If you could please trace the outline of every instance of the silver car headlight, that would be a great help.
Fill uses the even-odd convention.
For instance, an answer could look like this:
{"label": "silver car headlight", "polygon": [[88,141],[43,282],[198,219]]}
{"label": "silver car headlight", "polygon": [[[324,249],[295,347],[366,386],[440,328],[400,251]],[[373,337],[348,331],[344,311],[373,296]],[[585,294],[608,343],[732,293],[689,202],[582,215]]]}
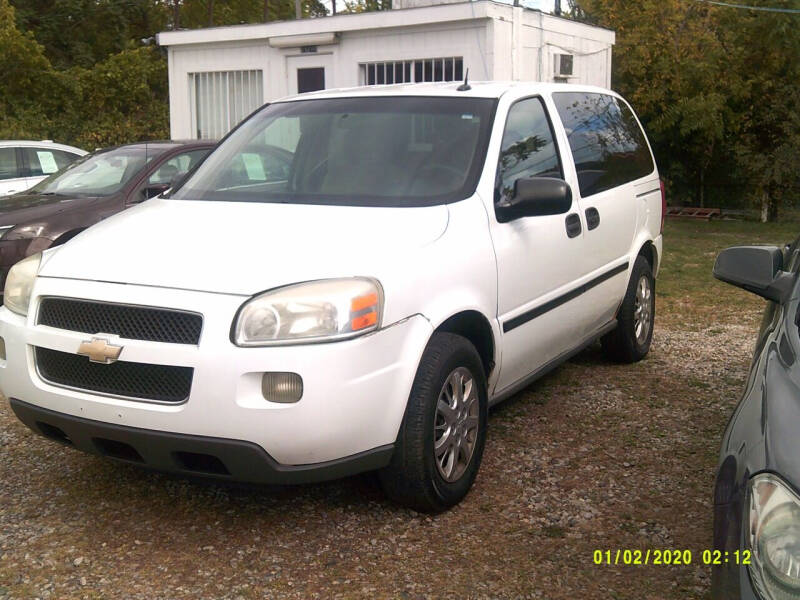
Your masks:
{"label": "silver car headlight", "polygon": [[315,281],[286,286],[260,294],[247,301],[240,309],[234,323],[233,340],[238,346],[257,346],[320,342],[352,338],[375,330],[380,326],[383,307],[383,291],[377,280],[366,278],[347,278]]}
{"label": "silver car headlight", "polygon": [[21,315],[27,315],[33,287],[41,263],[42,253],[37,253],[26,258],[12,266],[6,278],[3,301],[5,306],[12,311]]}
{"label": "silver car headlight", "polygon": [[752,557],[749,567],[752,579],[762,597],[768,600],[781,600],[800,599],[800,498],[777,476],[765,473],[756,476],[751,480],[750,491],[748,539]]}

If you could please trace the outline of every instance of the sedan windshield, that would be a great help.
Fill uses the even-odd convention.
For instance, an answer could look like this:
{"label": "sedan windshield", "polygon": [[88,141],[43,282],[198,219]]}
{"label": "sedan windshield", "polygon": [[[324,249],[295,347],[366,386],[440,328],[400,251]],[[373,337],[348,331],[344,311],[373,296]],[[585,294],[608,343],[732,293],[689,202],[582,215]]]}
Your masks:
{"label": "sedan windshield", "polygon": [[64,169],[48,177],[26,192],[30,194],[53,195],[108,196],[117,192],[140,171],[151,160],[166,151],[170,146],[137,145],[96,152],[79,159]]}
{"label": "sedan windshield", "polygon": [[495,105],[492,99],[444,97],[367,97],[357,98],[307,100],[272,104],[247,121],[216,149],[190,179],[170,196],[175,199],[192,200],[304,203],[370,206],[417,206],[449,202],[465,198],[474,192],[483,162]]}

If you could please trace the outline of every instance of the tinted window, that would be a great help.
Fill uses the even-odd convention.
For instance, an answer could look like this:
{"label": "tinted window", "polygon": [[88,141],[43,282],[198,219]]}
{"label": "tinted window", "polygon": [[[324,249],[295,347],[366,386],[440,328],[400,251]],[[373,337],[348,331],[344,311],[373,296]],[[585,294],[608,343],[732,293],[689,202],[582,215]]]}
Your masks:
{"label": "tinted window", "polygon": [[474,192],[483,162],[495,101],[480,98],[388,97],[324,99],[277,103],[268,106],[242,125],[210,155],[187,182],[171,196],[177,199],[264,202],[286,202],[375,206],[416,206],[454,201],[468,197]]}
{"label": "tinted window", "polygon": [[544,106],[540,98],[530,98],[518,102],[511,107],[506,122],[498,165],[495,196],[495,202],[512,197],[514,193],[514,184],[517,179],[537,177],[550,177],[559,178],[563,177],[557,149]]}
{"label": "tinted window", "polygon": [[581,195],[585,197],[620,185],[650,174],[654,169],[653,161],[643,133],[632,112],[625,103],[612,96],[597,93],[561,92],[553,95],[558,112],[565,127],[576,166]]}
{"label": "tinted window", "polygon": [[44,148],[31,148],[23,148],[23,152],[28,165],[29,175],[33,177],[53,174],[68,165],[78,157],[77,155],[59,150]]}
{"label": "tinted window", "polygon": [[19,175],[15,148],[4,147],[0,149],[0,180],[15,178],[21,176]]}

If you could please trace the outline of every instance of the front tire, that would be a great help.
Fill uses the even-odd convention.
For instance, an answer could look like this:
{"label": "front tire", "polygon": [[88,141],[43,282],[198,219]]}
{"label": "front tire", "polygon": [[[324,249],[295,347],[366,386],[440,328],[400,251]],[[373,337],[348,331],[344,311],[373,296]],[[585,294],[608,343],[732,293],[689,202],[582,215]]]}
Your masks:
{"label": "front tire", "polygon": [[485,376],[480,358],[474,346],[464,337],[448,333],[435,333],[431,339],[423,354],[413,385],[391,463],[378,473],[383,488],[389,499],[418,511],[434,513],[443,511],[453,506],[466,496],[478,472],[485,443],[488,414],[488,399]]}
{"label": "front tire", "polygon": [[613,360],[623,363],[632,363],[641,360],[649,351],[652,339],[655,316],[655,282],[649,262],[642,256],[637,256],[625,296],[617,316],[618,327],[602,338],[601,343],[606,354]]}

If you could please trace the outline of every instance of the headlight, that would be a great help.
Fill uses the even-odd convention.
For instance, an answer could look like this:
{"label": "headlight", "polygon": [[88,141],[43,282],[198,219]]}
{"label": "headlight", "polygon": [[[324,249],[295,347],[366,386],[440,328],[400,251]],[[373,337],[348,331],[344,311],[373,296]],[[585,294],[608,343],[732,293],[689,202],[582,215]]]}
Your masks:
{"label": "headlight", "polygon": [[748,540],[752,554],[752,560],[749,567],[752,578],[762,597],[768,600],[781,600],[800,599],[800,498],[777,477],[771,474],[760,474],[751,479]]}
{"label": "headlight", "polygon": [[252,298],[241,307],[234,324],[233,332],[234,342],[240,346],[259,346],[276,344],[309,343],[319,341],[331,341],[353,337],[375,330],[380,326],[383,304],[383,294],[380,284],[375,280],[364,278],[322,280],[292,285],[266,292]]}
{"label": "headlight", "polygon": [[7,276],[5,284],[3,301],[6,307],[15,312],[22,315],[27,315],[33,285],[38,272],[42,257],[41,253],[37,253],[26,258],[12,266]]}

